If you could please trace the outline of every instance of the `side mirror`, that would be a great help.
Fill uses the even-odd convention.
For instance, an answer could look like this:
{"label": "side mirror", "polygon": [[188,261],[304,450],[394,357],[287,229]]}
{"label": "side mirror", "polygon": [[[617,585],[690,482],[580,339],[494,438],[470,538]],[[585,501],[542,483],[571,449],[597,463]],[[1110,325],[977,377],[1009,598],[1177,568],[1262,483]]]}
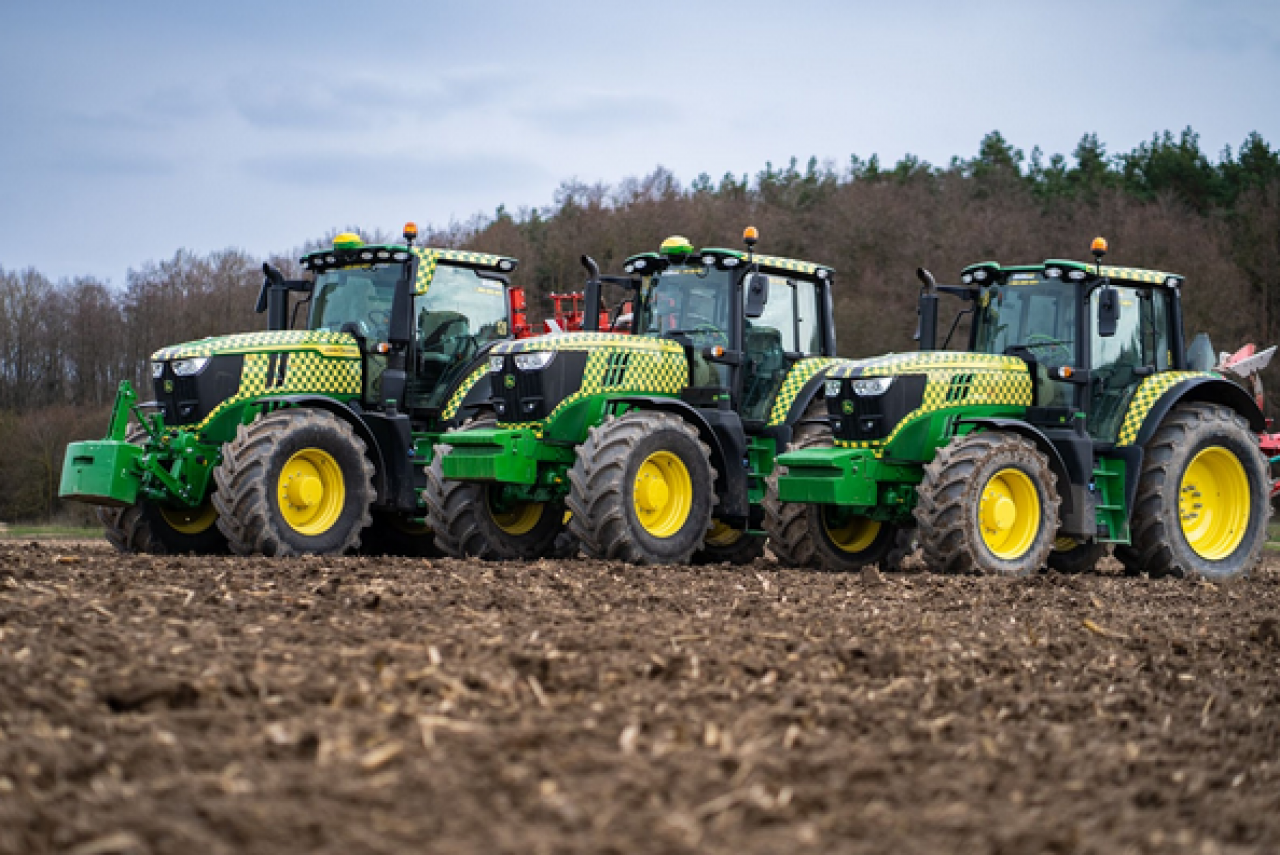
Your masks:
{"label": "side mirror", "polygon": [[1097,323],[1099,336],[1105,338],[1114,337],[1117,331],[1117,326],[1120,315],[1120,304],[1118,292],[1113,288],[1107,286],[1102,289],[1099,294]]}
{"label": "side mirror", "polygon": [[749,283],[746,297],[745,314],[747,318],[755,319],[761,317],[767,303],[769,286],[769,279],[765,274],[756,273],[751,276]]}

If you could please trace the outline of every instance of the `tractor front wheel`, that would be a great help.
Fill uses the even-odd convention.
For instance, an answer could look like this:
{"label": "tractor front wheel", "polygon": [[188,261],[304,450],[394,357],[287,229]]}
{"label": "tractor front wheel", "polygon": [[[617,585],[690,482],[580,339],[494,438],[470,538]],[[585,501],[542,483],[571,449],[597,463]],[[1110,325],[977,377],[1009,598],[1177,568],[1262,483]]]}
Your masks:
{"label": "tractor front wheel", "polygon": [[427,490],[428,522],[435,532],[436,544],[446,556],[457,558],[475,557],[484,560],[529,560],[552,556],[564,527],[564,507],[558,502],[534,502],[503,499],[501,484],[445,480],[442,470],[442,459],[449,450],[448,445],[440,445],[427,471]]}
{"label": "tractor front wheel", "polygon": [[[103,526],[106,539],[121,553],[173,554],[225,554],[228,550],[227,541],[216,525],[217,514],[208,497],[200,507],[192,509],[169,508],[141,498],[133,505],[125,507],[98,507],[96,513]],[[144,429],[136,425],[127,432],[126,441],[138,445],[143,443],[147,435]]]}
{"label": "tractor front wheel", "polygon": [[568,506],[573,513],[569,525],[588,557],[622,560],[634,564],[687,564],[702,545],[711,522],[715,477],[709,458],[710,452],[693,427],[675,415],[655,412],[633,411],[592,428],[587,439],[578,449],[576,461],[569,474],[571,485]]}
{"label": "tractor front wheel", "polygon": [[1131,546],[1116,552],[1129,574],[1145,573],[1151,576],[1198,576],[1220,580],[1245,575],[1258,561],[1266,539],[1270,483],[1267,465],[1245,419],[1226,407],[1203,403],[1184,403],[1174,407],[1147,444],[1131,520]]}
{"label": "tractor front wheel", "polygon": [[718,520],[713,520],[711,528],[706,533],[703,546],[692,555],[691,563],[698,565],[725,563],[740,565],[749,564],[763,557],[766,537],[749,533],[732,527]]}
{"label": "tractor front wheel", "polygon": [[279,557],[309,554],[340,555],[359,547],[361,531],[371,524],[374,467],[366,455],[366,447],[351,425],[328,411],[305,408],[277,410],[237,429],[236,437],[223,448],[223,460],[214,473],[217,489],[212,500],[219,514],[218,525],[227,538],[234,553]]}
{"label": "tractor front wheel", "polygon": [[1053,547],[1060,503],[1055,478],[1044,455],[1031,441],[1016,434],[992,431],[959,436],[939,451],[934,460],[924,467],[924,478],[917,491],[918,503],[914,511],[925,561],[931,569],[949,573],[974,573],[988,575],[1027,576],[1042,569]]}

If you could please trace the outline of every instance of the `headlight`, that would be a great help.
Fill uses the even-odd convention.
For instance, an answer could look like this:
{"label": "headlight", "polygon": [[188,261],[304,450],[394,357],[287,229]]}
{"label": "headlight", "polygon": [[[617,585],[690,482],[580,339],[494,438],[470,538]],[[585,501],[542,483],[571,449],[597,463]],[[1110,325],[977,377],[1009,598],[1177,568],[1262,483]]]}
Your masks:
{"label": "headlight", "polygon": [[159,379],[163,375],[164,369],[164,363],[157,361],[151,363],[151,372],[154,379]]}
{"label": "headlight", "polygon": [[552,360],[556,351],[540,351],[538,352],[520,353],[515,355],[515,364],[518,369],[526,371],[540,370],[546,367]]}
{"label": "headlight", "polygon": [[504,362],[504,356],[490,356],[488,362],[488,368],[490,373],[499,373],[503,370]]}
{"label": "headlight", "polygon": [[862,396],[876,396],[884,394],[890,387],[893,381],[893,377],[877,377],[873,378],[859,379],[854,381],[853,386],[855,394]]}
{"label": "headlight", "polygon": [[196,375],[203,371],[211,359],[206,356],[176,360],[171,363],[174,372],[177,376],[184,377]]}
{"label": "headlight", "polygon": [[826,397],[831,398],[838,397],[841,391],[842,381],[838,379],[829,379],[825,381],[825,391]]}

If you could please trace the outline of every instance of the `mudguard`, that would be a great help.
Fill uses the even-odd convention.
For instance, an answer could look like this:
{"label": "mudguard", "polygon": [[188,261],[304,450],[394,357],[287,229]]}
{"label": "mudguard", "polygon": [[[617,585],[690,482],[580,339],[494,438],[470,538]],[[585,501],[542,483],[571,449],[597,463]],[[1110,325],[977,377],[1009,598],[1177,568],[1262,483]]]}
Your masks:
{"label": "mudguard", "polygon": [[1237,384],[1215,373],[1205,372],[1171,371],[1154,375],[1145,379],[1131,399],[1117,439],[1116,446],[1145,445],[1170,410],[1179,403],[1186,401],[1213,403],[1228,407],[1246,418],[1253,433],[1263,433],[1266,428],[1265,417],[1250,394]]}

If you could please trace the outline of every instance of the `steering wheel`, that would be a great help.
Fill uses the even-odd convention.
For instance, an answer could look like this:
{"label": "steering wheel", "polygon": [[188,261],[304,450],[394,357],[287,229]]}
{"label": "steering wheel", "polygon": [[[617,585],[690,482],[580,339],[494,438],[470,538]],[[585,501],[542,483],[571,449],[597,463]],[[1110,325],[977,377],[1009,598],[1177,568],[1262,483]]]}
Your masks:
{"label": "steering wheel", "polygon": [[718,343],[727,346],[728,344],[728,339],[724,331],[713,324],[709,323],[703,323],[695,326],[688,332],[703,335],[710,337]]}
{"label": "steering wheel", "polygon": [[1039,358],[1047,364],[1051,364],[1051,360],[1057,360],[1055,367],[1067,364],[1072,360],[1072,352],[1065,342],[1044,334],[1032,334],[1027,337],[1025,347],[1043,354]]}

